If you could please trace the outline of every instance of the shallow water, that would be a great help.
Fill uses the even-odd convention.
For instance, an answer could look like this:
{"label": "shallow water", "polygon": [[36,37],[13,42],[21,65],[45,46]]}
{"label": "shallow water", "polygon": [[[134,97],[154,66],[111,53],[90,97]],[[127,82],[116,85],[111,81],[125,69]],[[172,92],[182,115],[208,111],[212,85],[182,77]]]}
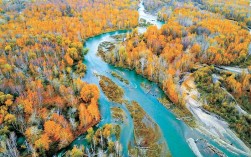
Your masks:
{"label": "shallow water", "polygon": [[[108,77],[112,80],[118,85],[124,89],[125,94],[124,98],[130,101],[134,100],[138,102],[148,115],[152,118],[155,123],[157,123],[161,131],[163,138],[167,143],[172,156],[176,157],[193,157],[195,156],[186,141],[189,138],[199,139],[202,138],[208,140],[208,142],[218,148],[222,151],[228,156],[240,156],[235,154],[220,146],[215,142],[208,137],[207,137],[196,130],[188,126],[182,121],[176,119],[175,115],[166,108],[160,103],[158,102],[157,98],[165,94],[160,89],[156,84],[149,81],[132,71],[125,69],[117,68],[106,63],[102,59],[96,55],[97,53],[98,45],[102,42],[107,40],[111,40],[110,36],[129,32],[127,31],[116,31],[113,32],[102,34],[89,39],[85,42],[85,47],[89,49],[89,51],[85,58],[84,62],[87,67],[87,72],[82,81],[98,85],[101,92],[101,95],[99,100],[101,116],[102,117],[101,121],[97,126],[101,126],[107,123],[115,123],[115,122],[111,115],[111,107],[121,107],[125,113],[126,117],[126,122],[120,125],[122,128],[120,141],[122,145],[123,149],[123,156],[128,156],[127,152],[128,150],[128,144],[133,138],[133,122],[128,110],[124,105],[111,102],[106,98],[99,85],[99,79],[92,73],[97,73],[104,76]],[[157,21],[157,17],[144,13],[144,8],[141,2],[140,6],[139,11],[140,18],[147,18],[151,22],[161,28],[162,23]],[[143,82],[151,86],[155,89],[159,91],[156,96],[154,96],[145,93],[147,92],[140,86]],[[111,70],[119,74],[131,83],[128,85],[124,84],[110,74]],[[214,154],[211,154],[205,150],[203,145],[199,145],[199,149],[203,156],[218,156]],[[79,136],[71,145],[80,145],[85,143],[83,136]],[[139,28],[139,32],[145,31],[145,28]],[[57,156],[61,156],[60,154]]]}

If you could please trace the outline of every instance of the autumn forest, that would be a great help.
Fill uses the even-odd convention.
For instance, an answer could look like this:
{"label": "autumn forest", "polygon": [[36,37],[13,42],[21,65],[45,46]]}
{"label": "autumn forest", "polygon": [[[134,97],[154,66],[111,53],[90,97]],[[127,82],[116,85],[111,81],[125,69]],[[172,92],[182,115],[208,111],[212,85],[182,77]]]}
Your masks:
{"label": "autumn forest", "polygon": [[75,157],[110,156],[118,157],[123,156],[147,156],[151,157],[166,156],[249,156],[251,152],[251,17],[251,5],[249,0],[187,0],[35,0],[0,0],[0,156],[14,157],[25,156],[71,156]]}

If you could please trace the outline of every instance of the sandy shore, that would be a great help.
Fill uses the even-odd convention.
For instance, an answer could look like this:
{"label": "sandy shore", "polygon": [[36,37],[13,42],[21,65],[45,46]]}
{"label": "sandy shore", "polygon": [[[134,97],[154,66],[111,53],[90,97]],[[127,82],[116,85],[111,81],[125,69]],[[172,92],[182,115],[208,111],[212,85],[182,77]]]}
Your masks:
{"label": "sandy shore", "polygon": [[188,140],[187,138],[187,142],[194,153],[197,157],[203,157],[198,148],[193,138],[189,138]]}
{"label": "sandy shore", "polygon": [[[204,110],[202,107],[203,103],[200,99],[200,95],[196,88],[196,86],[193,79],[191,75],[188,76],[181,85],[181,92],[186,103],[186,106],[196,119],[196,123],[198,124],[198,128],[197,129],[204,134],[208,135],[214,139],[217,143],[231,151],[236,153],[241,154],[248,156],[251,154],[251,150],[240,140],[228,126],[228,123],[221,119],[220,119],[214,114]],[[242,149],[240,149],[231,144],[231,142],[225,137],[227,136],[236,143],[242,147]],[[207,101],[203,101],[205,104],[206,102]]]}

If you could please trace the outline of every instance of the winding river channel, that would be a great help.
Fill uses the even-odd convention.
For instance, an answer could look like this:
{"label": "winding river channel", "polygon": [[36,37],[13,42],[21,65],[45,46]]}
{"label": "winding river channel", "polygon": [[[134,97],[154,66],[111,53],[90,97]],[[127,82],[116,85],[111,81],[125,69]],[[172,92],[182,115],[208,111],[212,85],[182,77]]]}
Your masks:
{"label": "winding river channel", "polygon": [[[115,31],[113,32],[105,33],[88,39],[85,44],[85,47],[89,49],[89,51],[85,58],[84,62],[88,69],[83,81],[94,84],[100,87],[101,94],[99,102],[100,106],[101,117],[102,117],[101,121],[98,125],[98,127],[108,123],[117,123],[111,116],[111,107],[120,107],[125,112],[126,118],[125,122],[121,124],[121,134],[120,141],[122,145],[122,153],[124,157],[128,156],[128,144],[133,138],[133,130],[134,128],[131,116],[125,105],[111,102],[106,98],[99,85],[99,78],[94,75],[94,72],[107,77],[124,89],[124,98],[129,101],[136,100],[140,105],[159,127],[161,131],[163,140],[165,140],[173,157],[191,157],[195,156],[187,141],[188,138],[199,139],[205,139],[210,144],[217,148],[227,156],[241,156],[221,146],[211,138],[188,126],[181,120],[177,119],[175,115],[156,99],[164,95],[163,91],[156,84],[151,82],[132,71],[115,67],[108,64],[101,59],[97,54],[98,45],[103,41],[112,40],[111,36],[129,32],[127,31]],[[142,2],[139,6],[139,12],[140,18],[143,18],[159,27],[164,23],[157,21],[157,17],[146,13]],[[156,92],[155,96],[146,93],[146,92],[141,86],[141,82],[153,87]],[[116,72],[129,81],[129,85],[124,84],[110,74],[112,71]],[[218,156],[207,151],[203,145],[197,144],[200,152],[204,156]],[[84,136],[79,136],[71,145],[75,144],[79,145],[84,144]],[[241,146],[234,141],[231,141],[233,146],[241,149]],[[144,32],[147,28],[139,28],[139,32]]]}

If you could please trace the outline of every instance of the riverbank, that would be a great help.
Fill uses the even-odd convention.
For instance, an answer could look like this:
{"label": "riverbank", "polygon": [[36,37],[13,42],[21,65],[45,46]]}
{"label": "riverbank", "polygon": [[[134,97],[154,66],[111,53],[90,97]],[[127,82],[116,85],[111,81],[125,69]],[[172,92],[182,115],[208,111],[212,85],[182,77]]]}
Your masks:
{"label": "riverbank", "polygon": [[[213,114],[207,111],[202,108],[203,104],[203,103],[207,103],[202,99],[201,101],[201,97],[196,87],[192,74],[189,74],[181,85],[181,89],[183,97],[186,102],[186,106],[197,120],[197,123],[199,123],[198,128],[203,134],[206,134],[212,138],[222,146],[223,146],[232,151],[240,154],[247,155],[251,153],[250,149],[231,131],[228,125],[228,123],[217,117]],[[232,139],[236,144],[241,146],[241,148],[236,147],[231,144],[233,143],[229,141],[226,137],[228,137]]]}

